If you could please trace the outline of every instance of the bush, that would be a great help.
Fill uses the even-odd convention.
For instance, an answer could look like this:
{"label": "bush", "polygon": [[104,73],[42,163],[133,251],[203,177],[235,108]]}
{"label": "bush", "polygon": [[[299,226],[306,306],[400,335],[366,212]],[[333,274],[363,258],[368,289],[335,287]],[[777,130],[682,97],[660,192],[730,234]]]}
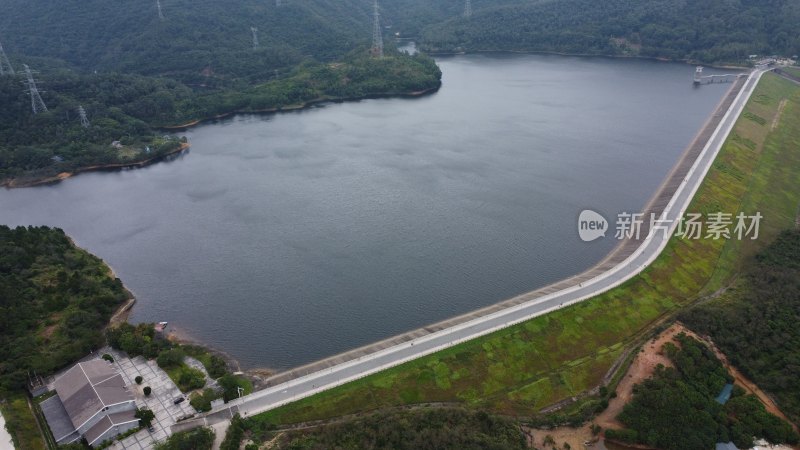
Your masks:
{"label": "bush", "polygon": [[109,354],[108,355],[107,353],[102,355],[102,359],[103,359],[109,362],[114,362],[114,358]]}
{"label": "bush", "polygon": [[157,363],[160,367],[165,369],[180,366],[183,362],[185,357],[185,353],[179,348],[175,348],[161,351],[157,358]]}
{"label": "bush", "polygon": [[201,393],[196,393],[190,397],[190,404],[199,412],[205,412],[211,410],[211,402],[221,397],[221,395],[212,389],[207,388]]}
{"label": "bush", "polygon": [[629,443],[634,444],[638,442],[638,434],[636,431],[628,429],[617,430],[615,429],[607,429],[604,436],[608,439],[620,441],[625,443]]}
{"label": "bush", "polygon": [[239,450],[241,441],[244,437],[245,428],[242,420],[238,412],[232,419],[226,435],[220,447],[221,450]]}
{"label": "bush", "polygon": [[145,396],[149,396],[151,394],[152,390],[150,386],[146,386],[143,388],[143,392]]}
{"label": "bush", "polygon": [[143,380],[143,377],[141,375],[137,375],[135,378],[136,385],[137,384],[141,384]]}
{"label": "bush", "polygon": [[178,379],[178,387],[185,392],[205,387],[205,375],[199,370],[191,368],[187,366],[182,369]]}
{"label": "bush", "polygon": [[155,419],[155,414],[151,410],[147,409],[137,409],[135,413],[135,417],[139,419],[139,425],[143,427],[147,427],[151,426],[153,419]]}
{"label": "bush", "polygon": [[165,441],[155,446],[155,450],[211,450],[214,440],[214,432],[210,428],[202,427],[186,432],[176,433],[171,436]]}

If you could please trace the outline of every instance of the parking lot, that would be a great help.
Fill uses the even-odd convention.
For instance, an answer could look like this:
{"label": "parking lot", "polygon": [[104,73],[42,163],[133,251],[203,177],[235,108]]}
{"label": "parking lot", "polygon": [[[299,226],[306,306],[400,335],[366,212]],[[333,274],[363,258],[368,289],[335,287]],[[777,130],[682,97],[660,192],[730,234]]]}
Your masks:
{"label": "parking lot", "polygon": [[[155,361],[148,361],[140,356],[130,358],[119,352],[109,349],[103,351],[110,354],[114,357],[114,364],[120,372],[134,395],[138,407],[151,409],[155,415],[155,419],[152,424],[154,431],[142,430],[120,441],[114,443],[110,448],[119,450],[126,449],[140,450],[153,448],[155,442],[164,441],[168,435],[169,428],[181,418],[186,417],[196,413],[187,400],[177,405],[173,401],[183,395],[166,373],[158,367]],[[152,390],[151,396],[144,396],[143,391],[144,386],[150,386]],[[140,386],[135,383],[136,375],[143,376],[143,381]]]}

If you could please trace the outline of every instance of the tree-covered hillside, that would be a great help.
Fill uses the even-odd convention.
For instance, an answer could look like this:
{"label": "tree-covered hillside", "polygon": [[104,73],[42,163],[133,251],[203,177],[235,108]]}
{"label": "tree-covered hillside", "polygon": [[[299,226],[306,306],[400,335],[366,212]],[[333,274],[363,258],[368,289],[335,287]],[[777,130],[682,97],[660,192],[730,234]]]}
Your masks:
{"label": "tree-covered hillside", "polygon": [[[232,78],[259,80],[271,78],[276,70],[286,71],[307,58],[323,61],[335,60],[357,47],[369,44],[371,20],[367,2],[356,0],[286,0],[279,8],[274,0],[246,0],[224,1],[198,0],[161,0],[164,19],[160,21],[155,0],[59,0],[2,0],[4,13],[0,17],[0,37],[9,53],[60,59],[86,71],[113,71],[151,75],[167,75],[186,82],[207,84]],[[258,29],[259,48],[253,49],[251,26]]]}
{"label": "tree-covered hillside", "polygon": [[[371,20],[369,2],[358,0],[327,0],[285,1],[279,7],[275,1],[238,0],[227,2],[204,0],[161,0],[163,21],[154,0],[113,1],[87,0],[62,2],[3,0],[0,18],[0,38],[18,74],[0,78],[0,184],[19,186],[93,166],[122,165],[151,160],[177,149],[178,140],[165,140],[159,127],[179,125],[234,112],[273,110],[319,100],[416,93],[437,89],[442,75],[433,60],[422,55],[410,56],[396,52],[388,38],[385,58],[370,58]],[[48,111],[33,115],[21,72],[23,63],[33,67]],[[77,111],[82,105],[89,115],[90,127],[82,128]],[[251,27],[256,28],[258,44],[255,48]]]}
{"label": "tree-covered hillside", "polygon": [[758,256],[757,261],[747,272],[741,285],[714,301],[684,313],[681,319],[695,331],[709,335],[741,371],[773,396],[784,411],[795,423],[800,423],[800,340],[800,236],[800,229],[785,232],[767,249]]}
{"label": "tree-covered hillside", "polygon": [[426,27],[421,34],[424,48],[437,51],[519,50],[595,54],[626,55],[698,60],[704,62],[744,62],[750,54],[778,54],[790,56],[800,52],[800,3],[792,0],[721,0],[699,1],[673,0],[561,0],[522,2],[499,2],[491,0],[474,0],[474,15],[470,18],[453,18],[441,24]]}
{"label": "tree-covered hillside", "polygon": [[[0,111],[0,186],[5,181],[16,185],[95,165],[127,164],[159,157],[178,149],[179,139],[164,137],[157,127],[183,124],[236,111],[240,112],[274,110],[315,101],[417,93],[437,88],[440,82],[441,73],[433,60],[423,55],[409,56],[390,51],[381,59],[372,58],[363,51],[356,51],[344,57],[343,62],[326,64],[311,62],[302,64],[281,78],[251,85],[246,83],[234,88],[195,90],[173,79],[111,73],[81,74],[65,69],[47,70],[38,75],[49,90],[42,95],[50,111],[35,115],[31,112],[30,101],[15,77],[0,77],[0,101],[4,106]],[[86,128],[82,127],[78,115],[78,106],[83,106],[91,124]],[[110,144],[118,140],[117,148]]]}
{"label": "tree-covered hillside", "polygon": [[98,258],[74,246],[62,230],[43,227],[21,227],[13,229],[0,225],[0,396],[25,388],[28,372],[47,375],[77,360],[103,344],[104,338],[102,331],[113,312],[128,296],[119,279],[113,277],[108,267]]}

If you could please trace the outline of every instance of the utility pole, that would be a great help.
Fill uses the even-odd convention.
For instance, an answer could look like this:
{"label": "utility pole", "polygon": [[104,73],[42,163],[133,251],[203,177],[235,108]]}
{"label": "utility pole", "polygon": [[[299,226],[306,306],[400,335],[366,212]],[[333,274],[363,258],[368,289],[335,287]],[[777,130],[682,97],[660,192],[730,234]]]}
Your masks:
{"label": "utility pole", "polygon": [[465,0],[465,6],[463,15],[466,19],[472,16],[472,5],[471,0]]}
{"label": "utility pole", "polygon": [[83,128],[87,128],[91,125],[88,119],[87,114],[83,106],[81,104],[78,109],[79,116],[81,125]]}
{"label": "utility pole", "polygon": [[15,72],[10,62],[5,53],[1,43],[0,44],[0,76],[15,75]]}
{"label": "utility pole", "polygon": [[259,46],[258,35],[257,37],[258,28],[254,27],[251,27],[253,46],[253,50],[257,50]]}
{"label": "utility pole", "polygon": [[156,0],[156,3],[158,12],[159,20],[163,21],[164,19],[164,14],[163,16],[162,8],[160,0]]}
{"label": "utility pole", "polygon": [[23,64],[24,69],[27,80],[28,91],[31,97],[31,103],[33,114],[37,114],[41,112],[49,111],[42,99],[33,76],[33,74],[28,65]]}
{"label": "utility pole", "polygon": [[378,2],[379,1],[375,0],[374,5],[373,22],[374,20],[373,29],[373,37],[372,50],[371,50],[373,57],[380,58],[384,57],[384,50],[382,32],[380,21],[380,16]]}

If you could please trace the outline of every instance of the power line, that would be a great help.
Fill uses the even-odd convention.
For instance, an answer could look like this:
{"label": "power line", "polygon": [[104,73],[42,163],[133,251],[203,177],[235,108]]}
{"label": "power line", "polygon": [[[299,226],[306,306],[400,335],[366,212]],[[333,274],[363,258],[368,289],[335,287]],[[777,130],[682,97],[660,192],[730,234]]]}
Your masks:
{"label": "power line", "polygon": [[380,58],[384,56],[384,49],[382,33],[380,21],[380,16],[378,2],[377,0],[374,1],[373,26],[373,34],[372,53],[374,57]]}
{"label": "power line", "polygon": [[36,83],[33,77],[33,74],[28,65],[23,64],[24,69],[27,80],[28,91],[31,97],[31,103],[33,114],[37,114],[41,112],[47,112],[48,109],[41,97],[40,92],[37,87]]}
{"label": "power line", "polygon": [[15,75],[15,72],[0,42],[0,76],[11,75]]}

